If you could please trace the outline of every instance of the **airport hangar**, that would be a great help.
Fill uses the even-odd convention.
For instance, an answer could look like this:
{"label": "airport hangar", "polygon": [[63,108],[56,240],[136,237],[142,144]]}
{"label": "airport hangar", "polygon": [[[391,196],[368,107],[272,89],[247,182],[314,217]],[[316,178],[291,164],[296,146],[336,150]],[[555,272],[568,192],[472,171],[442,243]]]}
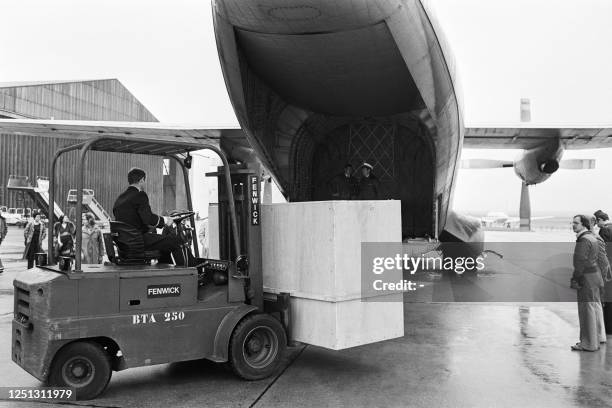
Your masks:
{"label": "airport hangar", "polygon": [[[130,122],[158,122],[154,115],[117,79],[0,83],[0,119],[37,119]],[[106,210],[110,212],[115,199],[127,186],[126,173],[133,167],[139,167],[147,171],[147,189],[153,210],[159,212],[179,208],[186,208],[182,174],[173,160],[163,162],[159,156],[148,156],[94,151],[88,154],[84,179],[84,188],[95,190],[95,197]],[[59,148],[78,143],[78,139],[68,134],[55,137],[32,136],[26,133],[3,131],[0,135],[0,206],[36,208],[34,201],[24,193],[8,190],[7,185],[9,175],[28,176],[33,184],[37,176],[49,177],[50,167],[55,153]],[[56,203],[66,211],[68,190],[76,187],[76,159],[78,152],[74,151],[61,156],[58,163]]]}

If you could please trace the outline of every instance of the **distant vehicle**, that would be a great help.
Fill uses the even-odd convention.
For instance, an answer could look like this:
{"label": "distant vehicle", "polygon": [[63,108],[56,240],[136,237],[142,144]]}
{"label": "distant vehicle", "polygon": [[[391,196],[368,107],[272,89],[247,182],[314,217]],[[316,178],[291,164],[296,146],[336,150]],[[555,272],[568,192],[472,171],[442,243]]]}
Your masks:
{"label": "distant vehicle", "polygon": [[17,218],[15,224],[17,226],[24,229],[31,218],[32,210],[31,208],[17,208],[16,211]]}
{"label": "distant vehicle", "polygon": [[[514,228],[518,228],[520,224],[520,217],[512,217],[508,216],[505,212],[493,211],[487,213],[484,217],[480,217],[482,227],[487,228],[505,228],[509,229]],[[531,220],[554,218],[551,216],[543,216],[541,217],[531,217]]]}
{"label": "distant vehicle", "polygon": [[17,213],[18,208],[8,208],[7,212],[3,214],[6,220],[6,224],[9,225],[17,225],[17,224],[21,219],[21,215]]}
{"label": "distant vehicle", "polygon": [[[493,212],[488,212],[485,216],[481,218],[481,223],[483,227],[502,227],[511,228],[512,224],[514,220],[505,213],[503,212],[499,212],[491,211]],[[517,222],[521,220],[517,217],[515,217]]]}
{"label": "distant vehicle", "polygon": [[5,217],[7,225],[15,225],[24,228],[27,224],[30,218],[31,218],[32,210],[31,208],[9,208],[1,214]]}

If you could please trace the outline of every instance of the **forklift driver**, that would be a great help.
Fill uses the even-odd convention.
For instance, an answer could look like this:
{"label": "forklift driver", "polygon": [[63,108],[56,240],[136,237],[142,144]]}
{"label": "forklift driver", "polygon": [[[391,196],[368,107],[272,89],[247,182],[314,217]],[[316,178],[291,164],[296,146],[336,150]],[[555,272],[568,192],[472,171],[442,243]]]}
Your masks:
{"label": "forklift driver", "polygon": [[116,220],[130,225],[141,231],[143,235],[145,250],[150,251],[158,250],[162,254],[158,262],[172,264],[170,254],[172,254],[177,265],[186,266],[185,257],[181,248],[183,242],[175,235],[160,235],[149,232],[151,228],[160,228],[173,225],[173,219],[170,217],[163,217],[152,213],[147,194],[143,190],[146,179],[146,174],[144,170],[137,168],[132,168],[128,174],[128,179],[129,187],[117,199],[113,208],[113,214]]}

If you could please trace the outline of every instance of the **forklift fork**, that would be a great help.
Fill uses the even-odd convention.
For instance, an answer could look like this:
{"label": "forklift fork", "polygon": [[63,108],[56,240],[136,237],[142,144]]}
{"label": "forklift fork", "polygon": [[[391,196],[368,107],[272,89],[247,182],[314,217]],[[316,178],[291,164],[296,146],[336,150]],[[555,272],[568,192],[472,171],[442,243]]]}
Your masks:
{"label": "forklift fork", "polygon": [[291,347],[297,346],[297,343],[293,339],[290,327],[291,325],[291,317],[290,294],[287,292],[282,292],[278,294],[270,293],[265,292],[264,295],[264,311],[269,314],[279,313],[280,321],[284,328],[287,336],[287,345]]}

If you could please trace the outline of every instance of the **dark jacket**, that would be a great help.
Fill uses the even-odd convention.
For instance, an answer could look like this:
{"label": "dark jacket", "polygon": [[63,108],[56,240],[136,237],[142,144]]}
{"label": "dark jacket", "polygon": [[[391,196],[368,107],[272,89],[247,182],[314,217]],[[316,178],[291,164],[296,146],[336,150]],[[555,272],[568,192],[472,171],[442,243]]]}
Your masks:
{"label": "dark jacket", "polygon": [[5,218],[0,215],[0,243],[3,241],[7,234],[8,230]]}
{"label": "dark jacket", "polygon": [[600,237],[606,242],[612,242],[612,224],[607,224],[603,226],[605,227],[600,228],[599,233]]}
{"label": "dark jacket", "polygon": [[[601,272],[597,261],[600,249],[597,237],[590,231],[586,231],[577,238],[573,259],[574,272],[572,278],[577,281],[582,288],[586,291],[602,288],[604,284]],[[599,300],[598,295],[595,300],[586,297],[581,301],[594,301]],[[579,299],[581,294],[579,293]]]}
{"label": "dark jacket", "polygon": [[116,220],[122,222],[126,223],[135,227],[144,233],[149,232],[151,227],[160,228],[164,226],[164,218],[155,214],[151,210],[148,197],[146,193],[137,189],[136,187],[131,186],[117,198],[113,208],[113,214]]}
{"label": "dark jacket", "polygon": [[598,256],[597,261],[604,283],[612,280],[612,270],[609,259],[609,255],[608,255],[606,242],[599,236],[595,236],[597,240],[599,249],[598,252]]}
{"label": "dark jacket", "polygon": [[358,183],[356,178],[352,176],[346,177],[344,173],[335,176],[329,183],[329,188],[332,199],[343,200],[349,200],[357,198],[357,185]]}
{"label": "dark jacket", "polygon": [[358,200],[376,200],[380,198],[379,186],[379,182],[376,176],[372,174],[368,177],[362,177],[359,181],[358,190],[359,188]]}
{"label": "dark jacket", "polygon": [[[30,247],[34,236],[35,230],[35,225],[33,221],[30,221],[27,225],[24,231],[25,244],[25,248],[22,259],[27,259],[28,255],[30,251]],[[46,229],[44,223],[40,222],[39,226],[38,247],[33,249],[36,252],[42,252],[42,244],[46,236]]]}

